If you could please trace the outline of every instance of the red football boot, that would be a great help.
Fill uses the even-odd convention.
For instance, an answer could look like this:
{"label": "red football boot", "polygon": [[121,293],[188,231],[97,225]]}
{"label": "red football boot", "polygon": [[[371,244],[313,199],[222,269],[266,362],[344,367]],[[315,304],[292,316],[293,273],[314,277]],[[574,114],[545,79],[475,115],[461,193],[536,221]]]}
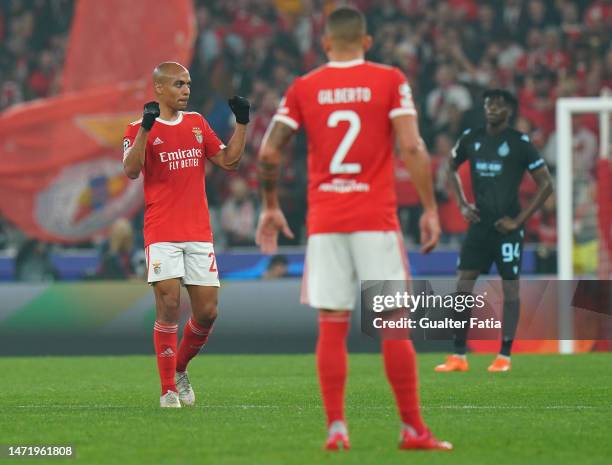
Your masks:
{"label": "red football boot", "polygon": [[437,440],[428,429],[420,435],[416,435],[412,429],[408,428],[402,428],[400,440],[399,448],[405,450],[442,450],[449,451],[453,449],[453,446],[450,442]]}

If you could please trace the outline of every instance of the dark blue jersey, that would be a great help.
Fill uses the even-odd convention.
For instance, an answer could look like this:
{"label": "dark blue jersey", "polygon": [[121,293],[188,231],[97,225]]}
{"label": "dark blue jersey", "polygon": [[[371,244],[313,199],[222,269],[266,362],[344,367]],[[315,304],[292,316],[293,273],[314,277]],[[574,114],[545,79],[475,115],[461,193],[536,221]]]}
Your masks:
{"label": "dark blue jersey", "polygon": [[526,134],[521,133],[511,128],[507,128],[497,135],[489,135],[484,128],[466,130],[457,142],[452,152],[451,164],[456,170],[464,161],[469,161],[470,165],[473,189],[476,205],[480,212],[481,221],[491,223],[504,216],[516,217],[520,211],[520,206],[518,197],[519,187],[525,171],[533,171],[546,164]]}

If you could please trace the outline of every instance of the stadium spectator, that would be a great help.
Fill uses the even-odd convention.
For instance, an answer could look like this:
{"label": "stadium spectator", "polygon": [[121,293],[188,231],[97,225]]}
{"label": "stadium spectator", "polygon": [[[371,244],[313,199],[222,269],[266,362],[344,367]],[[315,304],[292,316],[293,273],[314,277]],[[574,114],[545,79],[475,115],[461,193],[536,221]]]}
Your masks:
{"label": "stadium spectator", "polygon": [[121,218],[114,222],[110,230],[109,239],[102,246],[99,267],[95,275],[95,279],[116,280],[125,280],[135,276],[132,260],[134,253],[134,232],[130,223],[128,220]]}
{"label": "stadium spectator", "polygon": [[288,276],[288,260],[286,256],[281,254],[272,256],[270,260],[267,268],[265,272],[261,278],[267,280],[284,278]]}
{"label": "stadium spectator", "polygon": [[456,134],[460,128],[462,114],[472,107],[472,98],[466,87],[456,81],[455,70],[453,66],[449,64],[442,64],[436,71],[435,78],[438,86],[427,95],[426,113],[432,123],[434,131],[449,129]]}
{"label": "stadium spectator", "polygon": [[598,255],[597,207],[594,178],[588,174],[581,174],[574,178],[574,223],[573,227],[574,231],[573,260],[574,272],[579,275],[594,273],[597,271]]}
{"label": "stadium spectator", "polygon": [[51,248],[50,244],[33,239],[29,239],[23,243],[18,252],[15,261],[15,280],[25,282],[44,282],[59,280],[59,275],[51,261],[50,254]]}
{"label": "stadium spectator", "polygon": [[230,196],[224,203],[221,209],[221,227],[226,240],[227,245],[231,247],[238,246],[251,246],[254,242],[254,234],[257,216],[257,211],[255,203],[249,191],[246,181],[240,177],[234,177],[229,183]]}

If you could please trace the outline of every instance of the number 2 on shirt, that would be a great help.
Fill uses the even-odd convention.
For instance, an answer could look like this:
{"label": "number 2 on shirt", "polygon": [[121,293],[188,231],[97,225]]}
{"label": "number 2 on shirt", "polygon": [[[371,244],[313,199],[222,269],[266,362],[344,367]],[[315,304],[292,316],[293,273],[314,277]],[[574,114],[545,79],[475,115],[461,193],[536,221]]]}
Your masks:
{"label": "number 2 on shirt", "polygon": [[330,113],[327,123],[328,127],[332,128],[336,128],[340,122],[349,122],[349,127],[333,156],[330,165],[330,174],[357,174],[361,172],[361,164],[357,163],[343,163],[345,157],[355,141],[361,129],[361,122],[359,116],[356,112],[349,110],[338,110]]}
{"label": "number 2 on shirt", "polygon": [[216,261],[215,254],[212,252],[211,251],[208,255],[209,258],[212,258],[211,264],[209,270],[211,272],[217,272],[216,265]]}

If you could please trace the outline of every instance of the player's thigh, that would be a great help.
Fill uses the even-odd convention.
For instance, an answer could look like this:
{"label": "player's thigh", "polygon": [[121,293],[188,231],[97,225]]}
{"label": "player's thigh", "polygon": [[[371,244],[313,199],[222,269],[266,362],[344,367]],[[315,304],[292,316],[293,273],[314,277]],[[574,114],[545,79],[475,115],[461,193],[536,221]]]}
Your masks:
{"label": "player's thigh", "polygon": [[354,265],[351,254],[348,234],[316,234],[309,236],[307,244],[305,266],[302,285],[302,302],[318,309],[339,310],[353,310],[356,302],[357,283]]}
{"label": "player's thigh", "polygon": [[170,324],[174,324],[178,321],[180,314],[180,278],[173,278],[154,282],[152,284],[154,292],[156,307],[156,320],[162,323]]}
{"label": "player's thigh", "polygon": [[186,285],[187,290],[190,297],[190,301],[193,315],[198,323],[204,323],[215,319],[217,315],[219,287],[212,286],[190,285]]}
{"label": "player's thigh", "polygon": [[464,239],[462,244],[457,266],[459,272],[464,271],[477,271],[481,273],[488,273],[495,258],[495,243],[496,239],[495,235],[491,232],[491,228],[478,224],[471,224]]}
{"label": "player's thigh", "polygon": [[471,293],[475,287],[476,281],[480,274],[480,270],[458,270],[457,277],[457,285],[456,287],[458,292],[467,292]]}
{"label": "player's thigh", "polygon": [[212,242],[185,242],[185,275],[182,282],[186,285],[220,287],[215,253]]}
{"label": "player's thigh", "polygon": [[519,279],[523,252],[523,243],[524,233],[521,228],[508,234],[499,234],[496,242],[495,261],[500,277],[504,280],[514,280]]}
{"label": "player's thigh", "polygon": [[170,279],[181,278],[185,275],[185,270],[183,256],[183,247],[182,243],[168,242],[160,242],[151,244],[145,248],[145,252],[147,263],[147,280],[150,284]]}

